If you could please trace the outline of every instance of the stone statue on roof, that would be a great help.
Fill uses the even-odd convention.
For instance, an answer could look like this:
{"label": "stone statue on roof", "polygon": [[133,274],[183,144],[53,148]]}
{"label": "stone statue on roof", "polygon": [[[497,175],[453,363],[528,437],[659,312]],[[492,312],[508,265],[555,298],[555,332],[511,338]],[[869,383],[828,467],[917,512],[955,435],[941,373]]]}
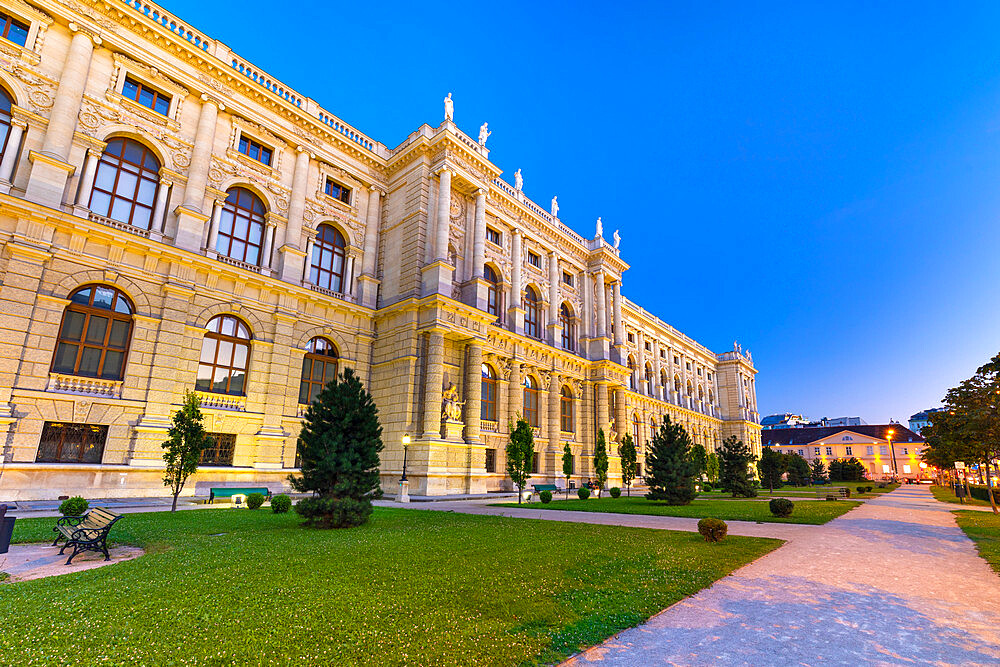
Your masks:
{"label": "stone statue on roof", "polygon": [[523,186],[523,178],[521,174],[521,170],[519,169],[514,173],[515,187],[516,191],[521,191]]}
{"label": "stone statue on roof", "polygon": [[596,224],[596,234],[595,238],[603,238],[603,226],[601,217],[598,217]]}
{"label": "stone statue on roof", "polygon": [[452,98],[452,93],[449,92],[444,100],[445,114],[445,120],[453,120],[454,104]]}
{"label": "stone statue on roof", "polygon": [[619,247],[621,239],[619,232],[620,231],[616,229],[613,235],[614,243],[614,248],[617,250]]}
{"label": "stone statue on roof", "polygon": [[488,138],[492,132],[488,130],[488,123],[484,122],[479,131],[478,142],[480,146],[485,146],[486,142]]}
{"label": "stone statue on roof", "polygon": [[554,218],[558,216],[559,206],[557,200],[557,196],[554,196],[551,201],[551,214]]}

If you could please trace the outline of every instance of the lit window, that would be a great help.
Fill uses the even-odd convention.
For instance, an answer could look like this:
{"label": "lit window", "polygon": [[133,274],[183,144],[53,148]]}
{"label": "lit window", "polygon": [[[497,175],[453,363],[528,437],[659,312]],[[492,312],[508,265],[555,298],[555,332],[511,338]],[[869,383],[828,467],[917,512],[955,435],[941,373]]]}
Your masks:
{"label": "lit window", "polygon": [[832,447],[827,447],[825,449],[827,457],[828,456],[833,456]]}
{"label": "lit window", "polygon": [[70,302],[64,312],[52,365],[52,372],[113,380],[122,380],[132,329],[132,306],[124,294],[113,288],[101,285],[95,285],[79,289],[70,296]]}
{"label": "lit window", "polygon": [[5,14],[0,13],[0,36],[22,47],[26,45],[29,29],[28,25],[21,22]]}
{"label": "lit window", "polygon": [[324,189],[324,193],[346,204],[350,204],[351,198],[351,189],[327,178]]}
{"label": "lit window", "polygon": [[502,246],[502,236],[500,232],[492,228],[487,227],[486,232],[486,240],[491,243],[497,246]]}
{"label": "lit window", "polygon": [[562,275],[562,282],[567,285],[572,287],[574,283],[573,275],[568,272],[564,271]]}
{"label": "lit window", "polygon": [[539,255],[535,253],[529,251],[527,255],[528,261],[530,265],[540,269],[541,267],[541,260]]}
{"label": "lit window", "polygon": [[129,77],[126,77],[122,92],[123,96],[151,109],[164,116],[167,116],[169,110],[171,98],[170,97],[139,82]]}
{"label": "lit window", "polygon": [[242,135],[239,142],[239,152],[249,157],[266,165],[270,165],[272,157],[272,150],[255,141],[254,141]]}
{"label": "lit window", "polygon": [[906,474],[911,474],[911,466],[907,464],[903,464],[903,472]]}

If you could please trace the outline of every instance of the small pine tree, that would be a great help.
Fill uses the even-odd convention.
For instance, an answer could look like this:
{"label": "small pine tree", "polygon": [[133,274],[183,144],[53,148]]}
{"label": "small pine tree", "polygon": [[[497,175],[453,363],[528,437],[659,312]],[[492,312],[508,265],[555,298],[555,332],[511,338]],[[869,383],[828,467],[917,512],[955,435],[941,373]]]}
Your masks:
{"label": "small pine tree", "polygon": [[826,481],[827,477],[827,472],[826,467],[821,459],[815,458],[811,465],[811,476],[813,483],[822,483]]}
{"label": "small pine tree", "polygon": [[518,489],[518,503],[521,503],[524,487],[531,472],[534,455],[534,445],[532,429],[526,420],[518,416],[516,423],[510,429],[509,441],[506,447],[506,470],[507,474]]}
{"label": "small pine tree", "polygon": [[622,481],[627,490],[627,496],[630,496],[630,488],[632,483],[636,476],[637,468],[637,451],[631,436],[627,434],[622,437],[619,449],[619,454],[621,463]]}
{"label": "small pine tree", "polygon": [[749,473],[750,468],[756,460],[749,447],[734,435],[725,439],[719,452],[720,466],[720,479],[722,488],[731,493],[733,497],[755,497],[757,493]]}
{"label": "small pine tree", "polygon": [[182,407],[174,414],[172,426],[168,429],[168,439],[161,444],[165,466],[163,481],[165,486],[169,487],[173,498],[171,512],[176,511],[178,497],[189,477],[196,472],[203,451],[213,445],[213,440],[204,430],[200,408],[200,401],[196,393],[188,391],[185,395]]}
{"label": "small pine tree", "polygon": [[718,482],[720,471],[719,456],[714,452],[707,455],[705,473],[710,483],[714,484]]}
{"label": "small pine tree", "polygon": [[708,461],[708,452],[702,444],[692,444],[690,455],[692,461],[695,465],[696,469],[696,477],[699,477],[706,472]]}
{"label": "small pine tree", "polygon": [[844,463],[839,459],[832,459],[828,465],[828,474],[830,482],[837,482],[844,481]]}
{"label": "small pine tree", "polygon": [[758,471],[763,485],[767,485],[772,494],[775,486],[781,487],[781,478],[787,467],[786,456],[778,452],[769,447],[763,447],[762,455],[757,465]]}
{"label": "small pine tree", "polygon": [[645,498],[652,500],[664,500],[670,505],[687,505],[696,497],[695,480],[697,473],[697,466],[691,459],[691,439],[682,424],[673,423],[668,414],[650,441],[646,458],[646,474],[644,478],[649,488]]}
{"label": "small pine tree", "polygon": [[371,513],[371,499],[380,497],[379,454],[383,448],[377,408],[371,395],[351,368],[347,368],[341,375],[328,383],[306,411],[297,443],[301,476],[289,475],[289,483],[299,492],[314,492],[317,497],[300,501],[294,509],[309,522],[325,527],[347,527],[365,523]]}
{"label": "small pine tree", "polygon": [[594,469],[596,480],[598,487],[598,498],[601,498],[601,493],[607,480],[608,476],[609,463],[605,438],[603,429],[599,429],[594,456]]}
{"label": "small pine tree", "polygon": [[792,485],[797,486],[804,486],[809,484],[810,480],[810,467],[808,462],[801,456],[797,454],[790,454],[787,459],[788,465],[788,478]]}
{"label": "small pine tree", "polygon": [[564,445],[562,460],[562,469],[566,482],[565,492],[568,499],[568,494],[570,479],[573,473],[573,455],[569,444],[567,441]]}

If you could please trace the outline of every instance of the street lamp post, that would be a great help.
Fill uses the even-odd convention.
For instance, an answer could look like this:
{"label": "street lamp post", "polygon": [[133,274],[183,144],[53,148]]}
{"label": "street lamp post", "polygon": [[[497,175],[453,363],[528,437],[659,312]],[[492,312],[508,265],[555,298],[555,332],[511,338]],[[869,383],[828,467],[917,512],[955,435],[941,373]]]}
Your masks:
{"label": "street lamp post", "polygon": [[892,437],[894,434],[894,429],[889,428],[886,432],[886,436],[889,444],[890,452],[891,464],[891,468],[893,476],[893,481],[896,481],[898,474],[896,462],[894,454],[894,449],[892,441]]}
{"label": "street lamp post", "polygon": [[402,443],[404,451],[404,455],[401,478],[399,483],[400,489],[398,501],[402,503],[409,503],[408,488],[408,481],[406,471],[408,447],[411,441],[409,434],[404,434],[402,438]]}

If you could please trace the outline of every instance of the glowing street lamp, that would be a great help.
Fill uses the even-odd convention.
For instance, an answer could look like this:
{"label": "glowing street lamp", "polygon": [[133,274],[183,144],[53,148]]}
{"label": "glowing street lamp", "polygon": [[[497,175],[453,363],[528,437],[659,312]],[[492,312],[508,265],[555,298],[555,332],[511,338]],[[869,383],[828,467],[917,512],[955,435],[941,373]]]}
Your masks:
{"label": "glowing street lamp", "polygon": [[406,471],[407,455],[408,447],[411,441],[411,438],[408,434],[404,434],[402,438],[402,443],[404,451],[404,458],[403,462],[402,475],[400,481],[405,483],[407,480]]}
{"label": "glowing street lamp", "polygon": [[898,474],[894,452],[894,446],[893,448],[892,438],[894,434],[894,429],[890,428],[886,430],[886,436],[888,441],[890,450],[891,464],[893,475],[894,482],[898,476]]}

